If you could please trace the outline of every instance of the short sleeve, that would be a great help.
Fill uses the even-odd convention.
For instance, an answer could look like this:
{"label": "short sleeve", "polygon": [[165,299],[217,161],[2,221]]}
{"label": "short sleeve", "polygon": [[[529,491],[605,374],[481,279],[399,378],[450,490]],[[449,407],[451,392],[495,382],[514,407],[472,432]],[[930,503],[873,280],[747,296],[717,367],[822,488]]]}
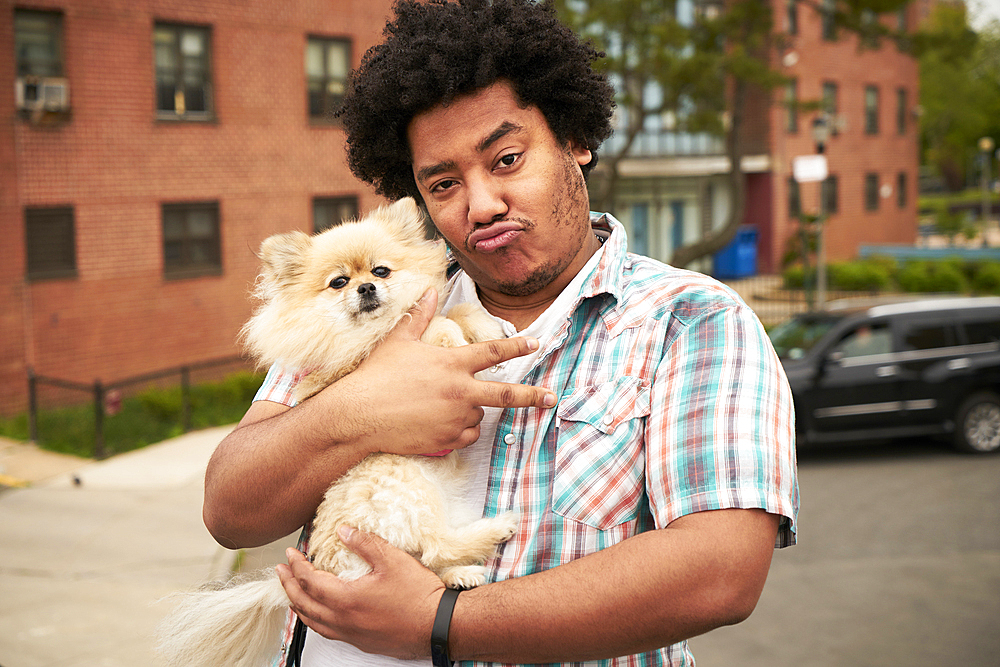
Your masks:
{"label": "short sleeve", "polygon": [[732,508],[759,508],[782,517],[776,547],[794,545],[799,496],[796,469],[793,403],[785,373],[763,329],[753,312],[742,303],[722,301],[714,306],[693,310],[690,320],[680,322],[681,330],[660,363],[652,386],[651,409],[647,432],[647,486],[653,518],[659,527],[692,512]]}

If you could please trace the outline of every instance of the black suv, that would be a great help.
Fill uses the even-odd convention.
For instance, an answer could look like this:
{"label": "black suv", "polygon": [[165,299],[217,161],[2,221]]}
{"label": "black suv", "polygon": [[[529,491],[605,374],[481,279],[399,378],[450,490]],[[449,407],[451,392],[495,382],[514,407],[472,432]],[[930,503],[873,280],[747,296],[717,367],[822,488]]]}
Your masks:
{"label": "black suv", "polygon": [[947,436],[958,449],[979,454],[1000,451],[1000,298],[977,298],[945,298],[863,306],[832,303],[825,311],[799,315],[773,329],[769,335],[786,371],[795,402],[798,445],[920,436]]}

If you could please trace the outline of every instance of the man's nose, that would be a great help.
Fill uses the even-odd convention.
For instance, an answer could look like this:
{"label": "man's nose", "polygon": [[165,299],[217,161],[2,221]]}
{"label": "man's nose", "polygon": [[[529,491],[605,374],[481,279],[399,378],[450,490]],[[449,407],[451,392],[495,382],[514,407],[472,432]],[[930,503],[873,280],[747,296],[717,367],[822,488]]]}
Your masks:
{"label": "man's nose", "polygon": [[492,178],[483,178],[481,179],[470,179],[467,184],[469,215],[470,222],[474,224],[487,224],[503,218],[508,211],[502,185]]}

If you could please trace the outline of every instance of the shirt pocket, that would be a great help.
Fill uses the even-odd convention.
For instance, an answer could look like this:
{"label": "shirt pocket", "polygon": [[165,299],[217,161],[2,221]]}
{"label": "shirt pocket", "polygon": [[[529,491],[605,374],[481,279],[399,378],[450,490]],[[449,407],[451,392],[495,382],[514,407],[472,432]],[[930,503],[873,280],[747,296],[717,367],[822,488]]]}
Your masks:
{"label": "shirt pocket", "polygon": [[650,391],[648,382],[637,377],[625,376],[615,381],[578,388],[562,400],[557,411],[557,433],[553,487],[553,511],[560,516],[604,530],[635,518],[643,498],[645,465],[644,448],[645,419],[650,413]]}

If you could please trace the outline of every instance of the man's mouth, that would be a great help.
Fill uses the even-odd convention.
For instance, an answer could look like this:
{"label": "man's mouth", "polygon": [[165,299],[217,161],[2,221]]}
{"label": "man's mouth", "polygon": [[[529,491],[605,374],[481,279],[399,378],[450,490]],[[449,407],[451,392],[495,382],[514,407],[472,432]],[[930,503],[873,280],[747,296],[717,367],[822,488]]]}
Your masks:
{"label": "man's mouth", "polygon": [[467,246],[481,253],[488,253],[493,252],[509,245],[525,230],[523,225],[513,221],[502,221],[478,228],[472,231],[467,238]]}

